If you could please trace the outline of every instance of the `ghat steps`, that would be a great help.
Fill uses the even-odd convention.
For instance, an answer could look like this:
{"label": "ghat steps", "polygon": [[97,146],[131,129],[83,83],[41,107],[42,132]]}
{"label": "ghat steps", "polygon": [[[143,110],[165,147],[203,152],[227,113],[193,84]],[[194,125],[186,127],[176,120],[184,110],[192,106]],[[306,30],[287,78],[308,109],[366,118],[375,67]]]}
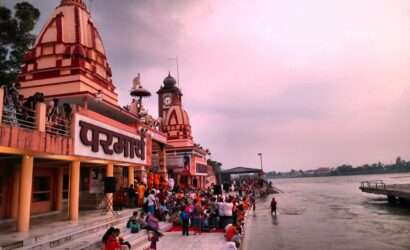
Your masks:
{"label": "ghat steps", "polygon": [[[61,225],[61,223],[56,226],[51,223],[48,230],[42,230],[41,233],[31,233],[22,239],[8,242],[0,245],[0,250],[11,250],[15,249],[28,250],[53,249],[78,249],[102,249],[101,238],[105,231],[112,226],[120,228],[122,237],[127,241],[129,241],[133,247],[132,249],[142,249],[148,245],[147,235],[145,231],[135,234],[131,234],[125,226],[128,219],[134,210],[126,210],[114,215],[102,215],[92,218],[81,218],[81,224],[74,225],[66,223]],[[160,226],[161,230],[166,230],[171,226],[166,223],[161,223]]]}

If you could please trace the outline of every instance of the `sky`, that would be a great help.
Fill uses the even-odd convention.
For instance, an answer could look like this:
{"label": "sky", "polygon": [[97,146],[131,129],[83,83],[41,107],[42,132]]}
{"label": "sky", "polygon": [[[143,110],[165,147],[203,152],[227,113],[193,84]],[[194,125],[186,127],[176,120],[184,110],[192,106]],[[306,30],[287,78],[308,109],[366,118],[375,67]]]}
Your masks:
{"label": "sky", "polygon": [[[211,150],[211,158],[223,163],[223,169],[239,166],[260,167],[257,153],[263,153],[263,170],[285,171],[292,169],[314,169],[320,167],[335,167],[342,164],[358,165],[377,162],[390,163],[398,156],[410,160],[410,0],[311,0],[307,1],[289,0],[126,0],[117,1],[100,0],[88,0],[87,3],[102,38],[113,73],[113,79],[120,97],[120,105],[130,102],[129,91],[133,79],[140,71],[143,86],[152,92],[153,96],[144,102],[151,114],[157,115],[157,91],[168,72],[176,76],[176,62],[168,59],[177,56],[179,61],[179,80],[183,95],[183,105],[189,114],[195,141]],[[41,12],[41,18],[36,28],[37,32],[46,21],[59,0],[30,0]],[[11,7],[16,1],[5,0],[5,5]]]}

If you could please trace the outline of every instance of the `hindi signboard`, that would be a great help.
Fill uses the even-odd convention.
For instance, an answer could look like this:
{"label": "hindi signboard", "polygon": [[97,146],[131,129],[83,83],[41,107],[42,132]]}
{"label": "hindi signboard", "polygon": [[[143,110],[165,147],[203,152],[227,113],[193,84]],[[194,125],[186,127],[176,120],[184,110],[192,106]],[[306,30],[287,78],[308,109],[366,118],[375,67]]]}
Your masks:
{"label": "hindi signboard", "polygon": [[115,127],[95,120],[80,114],[76,114],[74,120],[75,124],[74,133],[74,155],[91,157],[103,159],[121,161],[140,164],[146,164],[146,143],[143,134],[142,136],[137,134],[137,129],[135,134]]}
{"label": "hindi signboard", "polygon": [[208,174],[208,166],[204,164],[198,163],[196,165],[196,173]]}

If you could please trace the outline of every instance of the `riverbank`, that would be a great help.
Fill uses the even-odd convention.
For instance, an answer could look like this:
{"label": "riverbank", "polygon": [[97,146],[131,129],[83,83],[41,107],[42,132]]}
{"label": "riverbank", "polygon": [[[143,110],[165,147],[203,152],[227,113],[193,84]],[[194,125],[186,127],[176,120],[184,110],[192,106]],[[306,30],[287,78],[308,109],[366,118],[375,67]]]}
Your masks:
{"label": "riverbank", "polygon": [[278,217],[271,217],[269,207],[270,197],[258,201],[255,215],[250,213],[246,221],[246,231],[242,250],[273,250],[316,250],[320,249],[331,250],[356,250],[361,249],[384,250],[407,250],[410,245],[410,210],[397,204],[389,204],[385,196],[362,193],[358,188],[360,181],[382,179],[389,183],[410,183],[410,177],[406,177],[406,174],[393,174],[395,175],[329,177],[323,178],[307,178],[275,180],[275,186],[284,192],[274,195],[278,203]]}

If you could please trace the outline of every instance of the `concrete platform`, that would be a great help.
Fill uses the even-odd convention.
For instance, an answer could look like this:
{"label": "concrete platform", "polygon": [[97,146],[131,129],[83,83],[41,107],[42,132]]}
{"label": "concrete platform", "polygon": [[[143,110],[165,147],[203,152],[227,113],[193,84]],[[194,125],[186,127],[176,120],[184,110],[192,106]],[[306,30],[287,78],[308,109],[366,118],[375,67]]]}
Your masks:
{"label": "concrete platform", "polygon": [[410,184],[400,184],[386,185],[383,181],[377,180],[379,181],[368,182],[370,181],[362,182],[361,183],[360,190],[363,192],[376,194],[385,195],[390,199],[388,200],[399,199],[410,200]]}
{"label": "concrete platform", "polygon": [[182,236],[182,232],[170,232],[165,234],[165,236],[160,238],[158,243],[157,248],[162,250],[222,250],[226,243],[223,233],[201,233],[200,235],[196,235]]}

